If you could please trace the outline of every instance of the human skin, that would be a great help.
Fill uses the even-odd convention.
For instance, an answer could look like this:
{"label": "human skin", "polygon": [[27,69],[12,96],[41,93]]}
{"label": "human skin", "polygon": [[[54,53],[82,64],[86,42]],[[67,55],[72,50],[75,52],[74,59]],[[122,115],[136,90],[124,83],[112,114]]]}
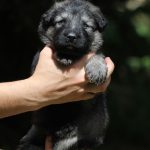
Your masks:
{"label": "human skin", "polygon": [[54,60],[52,51],[49,47],[45,47],[40,54],[39,61],[36,67],[35,71],[32,76],[26,79],[17,81],[10,82],[0,83],[0,118],[2,118],[26,112],[31,111],[37,110],[43,107],[54,104],[58,104],[76,101],[82,100],[86,100],[94,97],[97,93],[105,91],[110,82],[110,77],[114,69],[114,65],[110,58],[108,57],[105,59],[108,69],[107,79],[105,83],[99,86],[94,85],[89,87],[88,81],[85,75],[84,65],[87,61],[93,54],[89,54],[85,56],[80,60],[76,63],[68,67],[62,68],[58,68]]}

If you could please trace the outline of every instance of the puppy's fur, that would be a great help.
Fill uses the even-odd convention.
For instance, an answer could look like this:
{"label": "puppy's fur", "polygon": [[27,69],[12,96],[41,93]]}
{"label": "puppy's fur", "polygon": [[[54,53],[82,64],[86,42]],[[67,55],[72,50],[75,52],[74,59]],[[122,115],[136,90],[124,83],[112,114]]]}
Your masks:
{"label": "puppy's fur", "polygon": [[[90,84],[95,84],[99,85],[105,81],[107,73],[107,68],[100,48],[101,48],[103,42],[101,33],[104,29],[106,25],[106,21],[104,17],[99,8],[88,2],[84,0],[64,0],[66,1],[56,2],[53,7],[48,10],[42,17],[39,27],[39,33],[42,41],[53,49],[56,61],[63,66],[72,64],[83,56],[91,51],[95,52],[97,54],[89,60],[85,66],[86,75],[90,82]],[[44,150],[44,145],[45,137],[49,135],[52,138],[53,150],[94,150],[102,144],[105,130],[108,122],[108,118],[106,106],[106,100],[104,94],[100,94],[93,99],[87,101],[83,101],[58,105],[52,105],[35,112],[34,113],[33,124],[31,128],[27,134],[22,138],[20,146],[19,145],[18,150]],[[37,63],[39,54],[38,52],[34,60],[34,67]]]}

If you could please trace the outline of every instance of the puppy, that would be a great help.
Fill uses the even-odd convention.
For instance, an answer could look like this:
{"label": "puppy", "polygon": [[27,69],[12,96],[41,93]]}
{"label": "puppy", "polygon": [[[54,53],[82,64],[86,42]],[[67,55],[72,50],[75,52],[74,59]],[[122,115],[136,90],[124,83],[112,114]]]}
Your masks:
{"label": "puppy", "polygon": [[[77,61],[86,54],[92,51],[96,54],[89,60],[85,66],[86,75],[90,82],[90,84],[94,84],[98,85],[103,83],[106,79],[107,73],[107,69],[106,65],[104,61],[104,57],[101,51],[101,47],[103,42],[102,37],[102,32],[106,25],[106,20],[103,15],[99,8],[88,2],[84,0],[64,0],[66,1],[57,2],[42,16],[38,31],[41,39],[43,43],[49,46],[53,49],[56,62],[60,65],[67,66],[72,64]],[[20,147],[19,145],[18,150],[44,150],[44,144],[46,136],[50,136],[52,139],[52,144],[53,150],[94,150],[98,148],[103,142],[104,135],[106,127],[108,123],[108,116],[107,112],[105,94],[100,94],[93,99],[77,102],[58,105],[52,105],[42,109],[34,112],[33,120],[33,124],[31,128],[25,136],[21,140]],[[39,55],[39,51],[34,59],[33,66],[33,71],[37,63]]]}

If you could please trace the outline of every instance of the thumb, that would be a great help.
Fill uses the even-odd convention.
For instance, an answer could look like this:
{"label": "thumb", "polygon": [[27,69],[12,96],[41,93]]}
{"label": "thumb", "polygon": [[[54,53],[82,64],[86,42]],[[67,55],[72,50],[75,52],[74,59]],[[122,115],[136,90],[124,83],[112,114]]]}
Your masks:
{"label": "thumb", "polygon": [[106,56],[105,61],[107,65],[108,70],[107,77],[108,79],[110,77],[114,70],[115,66],[111,59],[108,57],[107,58]]}
{"label": "thumb", "polygon": [[51,58],[53,53],[53,50],[49,47],[47,46],[46,45],[40,53],[40,57],[47,57]]}
{"label": "thumb", "polygon": [[87,62],[95,53],[91,52],[92,53],[89,53],[81,58],[81,59],[74,64],[73,65],[74,68],[76,68],[80,69],[84,67]]}

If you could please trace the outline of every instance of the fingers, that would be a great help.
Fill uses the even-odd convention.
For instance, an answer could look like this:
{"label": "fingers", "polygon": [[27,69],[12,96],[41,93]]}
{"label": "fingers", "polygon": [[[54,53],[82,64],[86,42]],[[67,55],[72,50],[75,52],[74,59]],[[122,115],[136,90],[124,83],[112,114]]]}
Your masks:
{"label": "fingers", "polygon": [[[46,73],[45,74],[50,76],[54,75],[58,76],[57,75],[61,77],[62,79],[64,75],[63,74],[61,69],[59,68],[58,67],[55,61],[54,62],[53,54],[53,50],[50,48],[46,46],[47,47],[44,47],[42,51],[40,53],[39,60],[36,68],[40,69],[38,70],[44,70],[42,71]],[[50,74],[52,75],[49,75]]]}
{"label": "fingers", "polygon": [[85,91],[87,92],[96,94],[105,92],[106,91],[109,84],[110,84],[111,78],[110,78],[106,80],[106,82],[98,86],[90,83],[85,86]]}
{"label": "fingers", "polygon": [[85,65],[89,59],[90,58],[95,54],[92,52],[84,56],[72,66],[75,68],[78,67],[76,68],[81,68],[85,66]]}
{"label": "fingers", "polygon": [[[42,68],[42,67],[46,66],[47,63],[50,63],[51,64],[52,63],[53,64],[53,62],[51,61],[51,58],[52,58],[52,49],[49,48],[49,47],[44,47],[43,50],[40,52],[40,54],[39,54],[39,58],[37,58],[38,59],[38,66],[40,66]],[[47,60],[49,60],[48,62]],[[51,62],[50,61],[51,61]]]}
{"label": "fingers", "polygon": [[76,80],[77,81],[79,81],[76,83],[86,83],[84,84],[88,83],[88,82],[85,75],[85,68],[84,67],[87,62],[89,59],[90,58],[94,55],[94,53],[90,53],[86,55],[81,58],[81,59],[71,66],[70,71],[70,76],[72,74],[76,76],[74,76]]}
{"label": "fingers", "polygon": [[[62,88],[61,90],[57,92],[57,96],[55,96],[55,98],[49,103],[54,104],[61,104],[70,102],[74,102],[82,100],[87,100],[93,98],[96,94],[89,92],[88,92],[83,88],[85,87],[76,86],[72,86],[74,87],[69,87],[64,90]],[[52,97],[52,94],[51,95]]]}
{"label": "fingers", "polygon": [[46,46],[45,46],[40,53],[40,59],[38,60],[47,61],[51,66],[52,67],[57,68],[57,67],[54,60],[53,55],[53,51],[50,47]]}
{"label": "fingers", "polygon": [[107,79],[109,78],[114,70],[115,67],[113,62],[112,61],[109,57],[106,57],[105,60],[106,63],[108,68]]}
{"label": "fingers", "polygon": [[91,93],[96,93],[94,94],[104,92],[106,89],[106,87],[101,85],[99,86],[92,84],[87,84],[86,88],[85,86],[85,91]]}
{"label": "fingers", "polygon": [[40,52],[41,57],[52,57],[53,52],[52,49],[47,46],[45,46],[41,52],[41,54]]}
{"label": "fingers", "polygon": [[52,150],[52,141],[51,137],[47,137],[45,141],[45,150]]}
{"label": "fingers", "polygon": [[82,100],[88,100],[93,98],[97,95],[93,93],[87,93],[83,95],[82,96]]}

